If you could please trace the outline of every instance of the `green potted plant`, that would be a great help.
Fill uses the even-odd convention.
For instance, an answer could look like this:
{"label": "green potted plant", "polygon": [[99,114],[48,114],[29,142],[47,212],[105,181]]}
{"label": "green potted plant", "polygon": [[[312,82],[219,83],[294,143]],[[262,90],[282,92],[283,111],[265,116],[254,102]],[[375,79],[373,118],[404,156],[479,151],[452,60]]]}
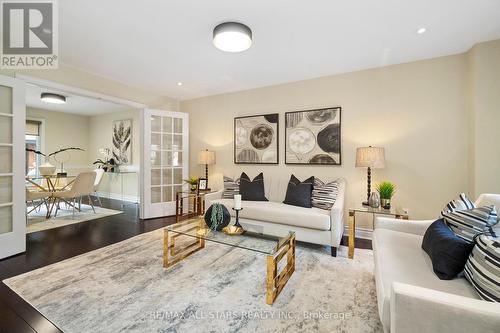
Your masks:
{"label": "green potted plant", "polygon": [[192,191],[196,191],[198,183],[198,177],[194,176],[190,176],[189,178],[184,180],[184,182],[190,185],[191,192]]}
{"label": "green potted plant", "polygon": [[380,196],[381,204],[382,207],[386,209],[390,209],[391,207],[391,200],[395,192],[396,188],[394,184],[390,182],[386,181],[384,181],[377,185],[376,189]]}

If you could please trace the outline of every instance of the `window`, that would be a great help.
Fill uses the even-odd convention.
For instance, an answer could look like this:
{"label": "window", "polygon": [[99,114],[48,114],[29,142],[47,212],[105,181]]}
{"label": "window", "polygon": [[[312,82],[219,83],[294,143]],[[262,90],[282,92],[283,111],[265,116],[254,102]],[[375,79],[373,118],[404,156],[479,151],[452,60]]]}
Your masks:
{"label": "window", "polygon": [[[41,122],[38,121],[28,120],[26,122],[26,133],[25,135],[26,149],[31,149],[36,151],[40,151],[41,147],[41,130],[40,132]],[[35,153],[31,151],[26,151],[26,175],[32,177],[38,176],[38,168],[41,163],[41,155]]]}

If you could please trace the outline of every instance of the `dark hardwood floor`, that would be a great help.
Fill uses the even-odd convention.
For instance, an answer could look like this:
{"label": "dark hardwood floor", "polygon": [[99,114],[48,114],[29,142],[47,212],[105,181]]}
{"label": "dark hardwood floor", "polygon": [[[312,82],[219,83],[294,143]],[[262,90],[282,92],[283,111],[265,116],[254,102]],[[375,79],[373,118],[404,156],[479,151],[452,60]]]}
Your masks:
{"label": "dark hardwood floor", "polygon": [[[26,252],[0,261],[0,281],[54,263],[109,245],[122,241],[142,233],[148,232],[166,226],[175,222],[175,217],[170,217],[147,220],[138,220],[138,205],[128,204],[123,207],[124,213],[86,222],[38,232],[27,235],[27,248]],[[50,333],[62,331],[14,292],[1,281],[0,286],[0,333],[22,333],[27,332]],[[111,209],[122,210],[121,202],[103,199],[103,206]],[[356,248],[371,248],[371,240],[356,239]],[[347,238],[343,237],[342,245],[347,245]]]}

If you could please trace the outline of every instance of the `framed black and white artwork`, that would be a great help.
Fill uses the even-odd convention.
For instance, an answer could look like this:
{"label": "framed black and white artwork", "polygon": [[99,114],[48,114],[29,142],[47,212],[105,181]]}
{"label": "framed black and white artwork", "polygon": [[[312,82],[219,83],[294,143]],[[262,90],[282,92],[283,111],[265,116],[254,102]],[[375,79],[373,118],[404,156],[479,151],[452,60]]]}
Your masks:
{"label": "framed black and white artwork", "polygon": [[254,116],[238,117],[234,119],[234,164],[279,164],[279,152],[278,148],[279,140],[279,114],[275,114],[259,115]]}
{"label": "framed black and white artwork", "polygon": [[119,120],[113,121],[112,128],[112,154],[116,164],[121,165],[127,165],[132,164],[132,119],[127,119],[123,120]]}
{"label": "framed black and white artwork", "polygon": [[341,165],[341,107],[333,107],[331,108],[318,109],[285,113],[285,164],[291,164],[324,165]]}

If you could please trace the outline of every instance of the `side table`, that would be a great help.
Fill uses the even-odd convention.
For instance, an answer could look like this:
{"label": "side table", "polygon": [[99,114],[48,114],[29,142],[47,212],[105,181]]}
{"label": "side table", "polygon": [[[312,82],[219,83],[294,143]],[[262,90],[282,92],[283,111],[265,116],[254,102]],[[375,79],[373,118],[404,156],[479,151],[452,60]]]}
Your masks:
{"label": "side table", "polygon": [[372,215],[373,230],[375,229],[374,225],[375,215],[385,215],[392,216],[397,219],[408,220],[409,218],[409,214],[397,212],[393,209],[389,209],[366,207],[356,207],[349,209],[349,222],[348,248],[348,258],[352,260],[354,256],[355,242],[355,228],[356,224],[355,217],[357,212],[362,213],[367,213]]}
{"label": "side table", "polygon": [[195,217],[204,214],[205,208],[205,195],[213,192],[209,191],[201,191],[197,192],[185,191],[181,191],[176,193],[176,223],[186,219]]}

